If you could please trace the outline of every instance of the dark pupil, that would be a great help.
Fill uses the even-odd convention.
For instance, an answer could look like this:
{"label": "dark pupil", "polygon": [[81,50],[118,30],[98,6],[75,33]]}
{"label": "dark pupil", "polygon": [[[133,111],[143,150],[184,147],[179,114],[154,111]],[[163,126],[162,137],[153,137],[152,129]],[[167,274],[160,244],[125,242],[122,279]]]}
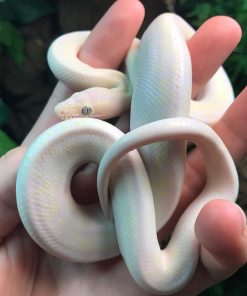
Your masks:
{"label": "dark pupil", "polygon": [[86,106],[84,108],[83,106],[81,113],[84,115],[89,115],[92,111],[92,109],[90,107]]}

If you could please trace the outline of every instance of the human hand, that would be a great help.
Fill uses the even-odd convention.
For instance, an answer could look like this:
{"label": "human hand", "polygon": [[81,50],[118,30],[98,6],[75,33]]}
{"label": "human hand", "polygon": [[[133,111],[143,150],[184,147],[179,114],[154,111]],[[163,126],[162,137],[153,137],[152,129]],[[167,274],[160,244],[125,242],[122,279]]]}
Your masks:
{"label": "human hand", "polygon": [[[135,284],[120,257],[102,262],[90,264],[73,264],[53,257],[41,250],[30,238],[20,223],[15,200],[15,180],[20,161],[25,151],[25,147],[21,147],[10,152],[0,160],[0,235],[2,239],[0,251],[0,293],[7,295],[69,295],[73,293],[77,295],[149,295]],[[195,228],[197,236],[202,245],[200,263],[196,273],[191,281],[184,290],[173,295],[196,295],[209,286],[229,276],[247,261],[247,236],[246,226],[238,209],[234,204],[224,201],[216,200],[211,202],[203,208],[197,220]],[[133,38],[138,30],[143,18],[143,8],[137,0],[118,0],[96,28],[91,37],[80,52],[80,58],[95,67],[115,68],[119,66]],[[193,93],[196,94],[222,63],[235,47],[239,40],[241,35],[238,25],[232,20],[226,17],[217,17],[206,22],[192,39],[188,43],[191,54],[193,67]],[[247,112],[247,89],[245,88],[220,122],[216,125],[215,129],[227,146],[236,162],[246,155],[247,146],[246,129],[244,122]],[[204,184],[206,178],[199,152],[195,151],[189,155],[187,166],[187,172],[183,195],[177,210],[166,227],[161,231],[160,236],[170,233],[181,213],[196,196]],[[71,91],[63,85],[59,83],[38,122],[25,141],[23,146],[28,145],[40,132],[56,122],[53,112],[53,107],[60,98],[64,98]],[[221,276],[216,278],[213,271],[216,265],[221,271]],[[222,220],[217,219],[220,210]],[[227,224],[220,222],[227,220]],[[100,50],[97,44],[101,44]]]}

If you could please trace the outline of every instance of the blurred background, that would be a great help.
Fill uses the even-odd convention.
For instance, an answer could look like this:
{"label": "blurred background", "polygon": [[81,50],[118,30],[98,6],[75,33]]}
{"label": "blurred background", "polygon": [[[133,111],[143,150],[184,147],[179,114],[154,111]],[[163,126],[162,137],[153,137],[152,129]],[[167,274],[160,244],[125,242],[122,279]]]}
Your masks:
{"label": "blurred background", "polygon": [[[114,1],[110,0],[93,0],[89,1],[79,0],[70,1],[62,0],[0,0],[0,156],[20,143],[31,128],[48,100],[56,82],[47,65],[46,56],[49,45],[56,37],[66,32],[77,30],[91,30]],[[157,15],[167,11],[177,12],[197,29],[209,16],[224,15],[230,16],[237,20],[243,29],[243,37],[239,45],[226,62],[224,66],[232,82],[236,96],[246,84],[247,72],[247,36],[246,32],[247,24],[247,0],[216,0],[206,1],[176,0],[142,0],[146,10],[146,17],[138,36],[140,37],[147,26]],[[247,268],[246,266],[229,279],[205,291],[201,296],[242,296],[247,295]],[[247,212],[247,158],[240,163],[238,170],[240,181],[240,190],[238,202]]]}

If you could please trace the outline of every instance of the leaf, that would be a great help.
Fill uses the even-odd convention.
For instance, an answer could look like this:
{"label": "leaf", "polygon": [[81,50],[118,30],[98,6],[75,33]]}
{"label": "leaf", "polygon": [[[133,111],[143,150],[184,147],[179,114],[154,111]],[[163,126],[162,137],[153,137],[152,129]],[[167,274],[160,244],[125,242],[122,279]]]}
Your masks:
{"label": "leaf", "polygon": [[15,20],[15,16],[13,11],[8,2],[8,1],[9,0],[0,2],[0,19],[3,20],[13,21]]}
{"label": "leaf", "polygon": [[246,12],[247,10],[247,1],[243,1],[241,11],[242,11]]}
{"label": "leaf", "polygon": [[23,54],[23,45],[24,43],[22,35],[16,29],[10,22],[6,21],[0,20],[0,45],[3,45],[6,49],[9,55],[14,59],[17,64],[20,64],[22,60]]}
{"label": "leaf", "polygon": [[7,120],[10,114],[9,108],[7,106],[0,97],[0,126],[1,126],[5,123],[6,123]]}
{"label": "leaf", "polygon": [[53,12],[54,12],[54,9],[45,2],[42,0],[8,0],[8,3],[10,7],[15,15],[16,19],[22,23],[29,23],[34,21],[40,18]]}
{"label": "leaf", "polygon": [[17,145],[6,133],[1,130],[0,131],[0,156],[4,155],[6,152],[16,147]]}
{"label": "leaf", "polygon": [[194,10],[189,13],[188,12],[188,16],[192,17],[196,17],[198,25],[205,21],[212,13],[212,8],[211,4],[207,3],[199,3],[201,4],[196,4]]}

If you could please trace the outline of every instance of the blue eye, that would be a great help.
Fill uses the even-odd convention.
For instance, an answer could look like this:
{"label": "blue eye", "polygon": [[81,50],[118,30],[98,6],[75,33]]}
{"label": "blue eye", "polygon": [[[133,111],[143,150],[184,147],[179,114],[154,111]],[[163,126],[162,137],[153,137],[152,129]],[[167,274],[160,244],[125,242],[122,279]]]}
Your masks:
{"label": "blue eye", "polygon": [[86,106],[82,108],[81,113],[84,115],[88,115],[92,112],[92,108],[88,106]]}

